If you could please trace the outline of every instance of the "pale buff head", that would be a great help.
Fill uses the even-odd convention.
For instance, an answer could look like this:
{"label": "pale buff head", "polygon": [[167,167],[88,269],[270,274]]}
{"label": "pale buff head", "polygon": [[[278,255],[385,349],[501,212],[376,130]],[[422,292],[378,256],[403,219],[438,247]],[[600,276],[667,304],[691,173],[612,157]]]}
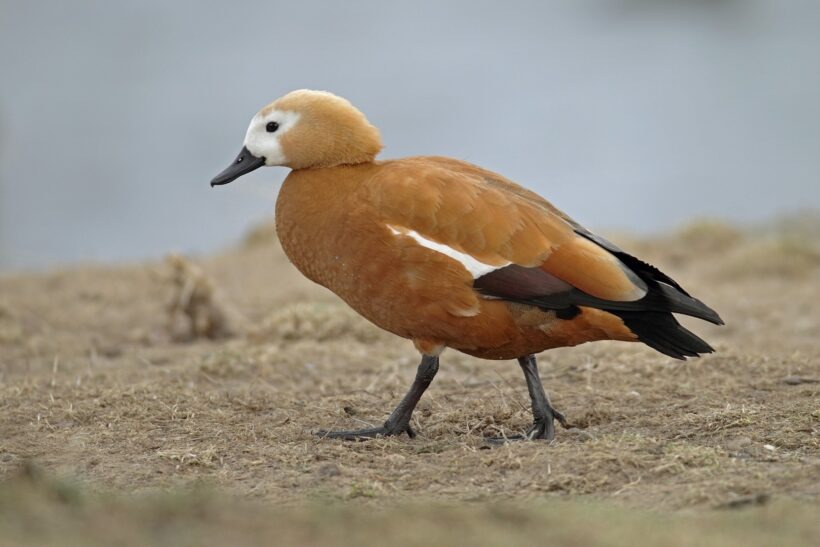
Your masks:
{"label": "pale buff head", "polygon": [[261,109],[251,121],[246,134],[243,149],[232,165],[212,181],[212,185],[224,184],[263,165],[288,167],[294,169],[318,168],[372,162],[382,147],[379,131],[369,123],[365,116],[348,101],[329,92],[308,90],[298,90],[289,93]]}

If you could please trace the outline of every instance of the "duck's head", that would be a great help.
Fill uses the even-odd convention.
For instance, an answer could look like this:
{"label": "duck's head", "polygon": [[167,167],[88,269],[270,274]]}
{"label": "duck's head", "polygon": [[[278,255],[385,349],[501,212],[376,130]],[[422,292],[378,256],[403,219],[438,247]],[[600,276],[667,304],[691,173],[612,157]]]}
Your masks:
{"label": "duck's head", "polygon": [[379,131],[369,123],[365,116],[348,101],[329,92],[308,90],[298,90],[281,97],[260,110],[251,121],[245,137],[243,148],[232,164],[211,181],[211,186],[226,184],[245,174],[263,166],[283,166],[295,169],[329,167],[339,165],[372,162],[382,147]]}

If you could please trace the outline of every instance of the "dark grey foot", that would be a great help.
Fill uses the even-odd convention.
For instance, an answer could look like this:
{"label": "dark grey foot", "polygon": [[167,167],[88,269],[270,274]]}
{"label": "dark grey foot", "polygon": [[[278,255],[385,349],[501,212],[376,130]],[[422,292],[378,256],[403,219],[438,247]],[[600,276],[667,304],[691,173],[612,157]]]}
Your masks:
{"label": "dark grey foot", "polygon": [[519,363],[524,373],[531,399],[534,421],[533,425],[525,435],[517,435],[506,437],[495,437],[485,438],[489,444],[503,444],[510,441],[544,440],[551,441],[555,436],[555,428],[554,424],[556,420],[566,429],[572,427],[567,421],[564,415],[552,407],[541,382],[537,369],[536,361],[534,356],[530,355],[518,359]]}
{"label": "dark grey foot", "polygon": [[398,427],[390,427],[386,425],[379,427],[356,430],[327,431],[321,430],[315,434],[321,438],[340,439],[350,441],[362,441],[374,438],[392,436],[397,436],[403,433],[407,433],[410,438],[416,438],[416,433],[408,424],[402,429]]}
{"label": "dark grey foot", "polygon": [[491,444],[503,444],[507,442],[519,441],[545,440],[549,441],[553,440],[555,436],[555,427],[554,422],[557,420],[564,429],[568,429],[572,427],[567,421],[564,415],[551,407],[547,409],[543,409],[545,416],[542,420],[537,418],[526,434],[522,435],[515,435],[504,437],[488,437],[484,439]]}
{"label": "dark grey foot", "polygon": [[392,413],[383,426],[358,430],[328,431],[320,431],[316,434],[322,438],[341,439],[351,441],[361,441],[378,437],[397,436],[406,432],[411,439],[417,436],[410,425],[411,416],[422,395],[434,378],[439,366],[439,360],[437,356],[428,356],[424,355],[418,368],[417,373],[411,388]]}
{"label": "dark grey foot", "polygon": [[565,430],[571,427],[568,423],[564,415],[550,406],[543,410],[546,416],[542,419],[537,419],[529,430],[526,436],[529,440],[541,439],[550,441],[554,439],[555,435],[555,427],[554,422],[557,421]]}

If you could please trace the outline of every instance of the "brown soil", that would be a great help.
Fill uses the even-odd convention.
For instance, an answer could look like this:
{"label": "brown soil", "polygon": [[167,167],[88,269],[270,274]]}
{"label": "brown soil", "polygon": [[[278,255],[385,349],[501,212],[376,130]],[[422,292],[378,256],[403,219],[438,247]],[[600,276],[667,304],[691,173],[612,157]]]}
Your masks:
{"label": "brown soil", "polygon": [[[535,442],[488,448],[482,437],[522,431],[530,422],[526,386],[516,363],[481,361],[449,350],[442,357],[441,371],[414,416],[418,438],[381,439],[363,443],[320,440],[311,433],[320,428],[354,428],[382,422],[409,385],[419,358],[411,345],[364,322],[330,293],[308,282],[287,262],[268,226],[253,231],[242,245],[218,256],[129,266],[78,266],[50,273],[8,275],[0,279],[0,473],[17,498],[40,500],[32,505],[0,502],[0,524],[40,511],[46,523],[62,518],[39,482],[21,478],[21,468],[80,481],[82,490],[120,500],[113,504],[84,505],[84,511],[119,511],[138,521],[145,507],[129,505],[131,497],[164,495],[206,483],[213,493],[179,511],[183,524],[200,503],[212,510],[225,494],[241,504],[252,498],[297,514],[283,522],[310,521],[314,504],[351,504],[328,523],[370,522],[376,513],[420,503],[447,505],[443,513],[415,508],[401,509],[429,522],[448,514],[454,522],[477,521],[494,537],[495,502],[542,508],[521,510],[521,522],[539,522],[552,510],[572,521],[573,502],[594,501],[589,511],[603,511],[621,525],[644,522],[622,508],[667,512],[682,509],[705,511],[716,524],[728,512],[711,510],[772,502],[773,512],[795,520],[797,543],[817,523],[820,476],[820,218],[808,215],[743,232],[715,222],[699,222],[673,234],[649,240],[610,236],[625,248],[656,264],[721,313],[727,324],[722,328],[691,320],[685,323],[715,346],[718,353],[686,362],[674,361],[638,344],[605,342],[547,352],[538,357],[543,379],[554,403],[578,428],[559,431],[553,444]],[[685,530],[688,525],[679,519],[669,530]]]}

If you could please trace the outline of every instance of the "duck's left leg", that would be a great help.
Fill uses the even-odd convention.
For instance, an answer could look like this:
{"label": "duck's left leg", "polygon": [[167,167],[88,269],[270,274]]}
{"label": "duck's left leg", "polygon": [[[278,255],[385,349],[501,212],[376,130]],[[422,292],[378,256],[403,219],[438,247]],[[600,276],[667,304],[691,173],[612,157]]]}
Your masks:
{"label": "duck's left leg", "polygon": [[544,389],[538,372],[536,360],[534,355],[528,355],[517,359],[523,371],[531,400],[534,422],[527,434],[496,438],[487,438],[489,442],[500,443],[517,440],[532,440],[537,439],[552,440],[555,435],[554,421],[556,420],[565,428],[571,427],[562,413],[553,408]]}
{"label": "duck's left leg", "polygon": [[423,355],[411,388],[388,418],[383,426],[359,430],[327,431],[318,431],[317,435],[324,438],[338,438],[346,440],[364,440],[375,437],[399,435],[405,432],[412,438],[416,436],[409,423],[413,412],[421,397],[431,383],[439,368],[439,360],[438,356]]}

